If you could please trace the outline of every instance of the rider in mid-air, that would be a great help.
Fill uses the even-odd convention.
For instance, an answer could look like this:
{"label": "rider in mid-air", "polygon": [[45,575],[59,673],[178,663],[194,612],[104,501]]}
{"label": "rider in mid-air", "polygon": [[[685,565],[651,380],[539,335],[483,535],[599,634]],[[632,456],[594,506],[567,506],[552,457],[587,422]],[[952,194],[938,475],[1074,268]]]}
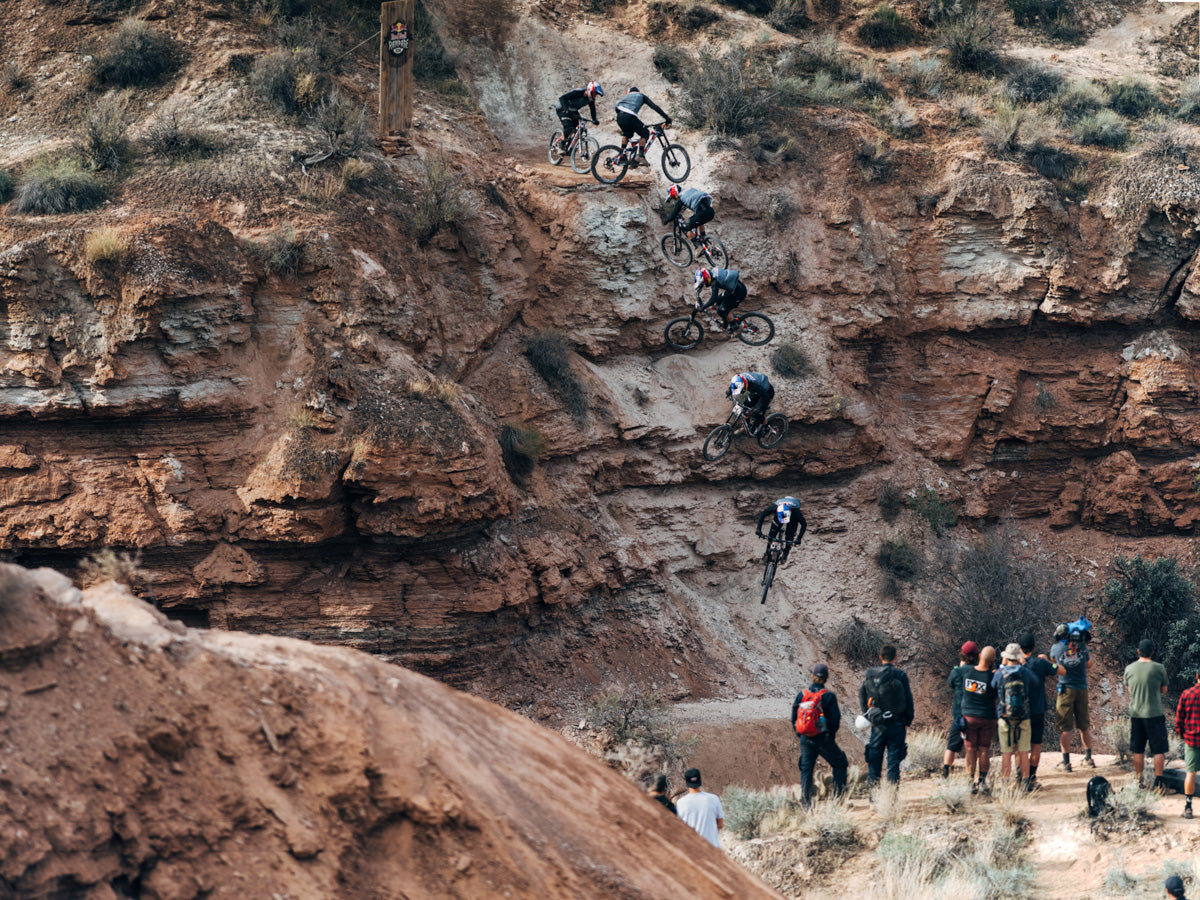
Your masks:
{"label": "rider in mid-air", "polygon": [[775,392],[767,376],[763,373],[743,372],[734,376],[726,392],[726,396],[743,405],[748,407],[748,414],[754,424],[759,425],[764,421]]}
{"label": "rider in mid-air", "polygon": [[[779,561],[781,566],[786,562],[792,546],[801,541],[807,529],[807,522],[801,510],[801,502],[795,497],[787,496],[766,507],[760,515],[756,529],[756,536],[768,540],[768,552],[770,543],[778,538],[782,529],[786,543]],[[764,535],[762,529],[767,517],[773,515],[769,535]],[[768,557],[764,551],[763,562]]]}
{"label": "rider in mid-air", "polygon": [[635,166],[639,160],[644,161],[646,144],[650,137],[650,130],[640,119],[638,115],[642,106],[646,105],[663,117],[665,126],[671,124],[671,117],[659,107],[635,86],[631,86],[624,97],[615,105],[618,128],[622,131],[621,151],[624,152],[631,137],[636,133],[641,138],[636,158],[630,163]]}
{"label": "rider in mid-air", "polygon": [[604,91],[600,84],[590,80],[584,89],[577,89],[561,95],[557,102],[556,112],[563,126],[563,134],[559,141],[560,149],[566,151],[580,122],[580,110],[586,106],[590,109],[592,124],[597,125],[598,121],[595,100],[597,96],[604,96]]}
{"label": "rider in mid-air", "polygon": [[[729,313],[747,297],[747,287],[741,282],[739,270],[729,270],[718,268],[701,268],[696,271],[694,282],[699,310],[703,310],[715,305],[727,332],[734,330],[737,326],[730,324]],[[703,288],[710,286],[712,291],[708,302],[700,305],[700,295]]]}
{"label": "rider in mid-air", "polygon": [[693,246],[698,245],[699,241],[706,233],[704,225],[715,217],[712,205],[712,196],[695,188],[689,188],[681,193],[677,185],[671,184],[668,193],[669,198],[675,201],[673,209],[663,220],[664,224],[674,221],[685,207],[693,213],[684,225],[687,236],[691,239]]}

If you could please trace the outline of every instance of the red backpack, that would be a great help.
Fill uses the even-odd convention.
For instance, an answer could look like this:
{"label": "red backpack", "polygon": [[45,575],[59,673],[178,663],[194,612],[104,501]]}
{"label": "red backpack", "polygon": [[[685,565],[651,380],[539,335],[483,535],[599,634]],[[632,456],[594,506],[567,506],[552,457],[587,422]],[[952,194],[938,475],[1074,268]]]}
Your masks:
{"label": "red backpack", "polygon": [[814,691],[804,690],[798,709],[795,727],[798,735],[812,737],[822,734],[826,729],[821,701],[825,689]]}

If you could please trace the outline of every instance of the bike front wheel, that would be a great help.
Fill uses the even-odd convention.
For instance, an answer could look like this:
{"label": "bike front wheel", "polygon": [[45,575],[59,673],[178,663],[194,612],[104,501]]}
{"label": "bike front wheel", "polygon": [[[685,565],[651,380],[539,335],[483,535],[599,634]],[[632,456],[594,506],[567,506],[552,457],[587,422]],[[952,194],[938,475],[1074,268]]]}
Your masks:
{"label": "bike front wheel", "polygon": [[675,183],[682,183],[687,177],[691,168],[690,158],[686,150],[681,145],[673,144],[668,148],[664,149],[661,162],[664,173],[669,180]]}
{"label": "bike front wheel", "polygon": [[757,313],[748,313],[740,317],[741,328],[738,334],[739,339],[750,346],[760,346],[769,342],[773,337],[775,330],[773,323],[767,316]]}
{"label": "bike front wheel", "polygon": [[773,558],[765,567],[763,578],[763,590],[760,604],[765,604],[768,593],[773,583],[777,568],[777,561]]}
{"label": "bike front wheel", "polygon": [[702,326],[691,317],[678,317],[669,322],[664,331],[664,336],[668,345],[674,349],[682,351],[690,350],[699,344],[704,334]]}
{"label": "bike front wheel", "polygon": [[594,154],[591,169],[592,173],[597,180],[606,184],[612,184],[618,182],[626,173],[628,166],[628,161],[622,153],[620,147],[613,145],[607,145],[602,147]]}
{"label": "bike front wheel", "polygon": [[767,417],[757,436],[757,440],[760,446],[767,449],[776,445],[783,439],[787,432],[789,423],[787,418],[782,413],[773,413]]}
{"label": "bike front wheel", "polygon": [[713,237],[709,237],[701,247],[700,252],[708,261],[712,265],[719,268],[728,268],[728,256],[724,245],[717,239]]}
{"label": "bike front wheel", "polygon": [[686,267],[693,261],[693,253],[690,241],[677,231],[663,236],[661,243],[663,252],[669,262],[679,267]]}
{"label": "bike front wheel", "polygon": [[726,423],[714,429],[704,443],[702,452],[705,459],[712,461],[720,459],[726,452],[731,444],[732,436],[732,428]]}
{"label": "bike front wheel", "polygon": [[572,151],[571,158],[572,170],[578,174],[586,174],[590,169],[599,146],[596,139],[589,137],[578,142]]}
{"label": "bike front wheel", "polygon": [[555,132],[551,137],[548,147],[548,159],[551,164],[556,166],[560,164],[565,156],[559,142],[562,137],[562,132]]}

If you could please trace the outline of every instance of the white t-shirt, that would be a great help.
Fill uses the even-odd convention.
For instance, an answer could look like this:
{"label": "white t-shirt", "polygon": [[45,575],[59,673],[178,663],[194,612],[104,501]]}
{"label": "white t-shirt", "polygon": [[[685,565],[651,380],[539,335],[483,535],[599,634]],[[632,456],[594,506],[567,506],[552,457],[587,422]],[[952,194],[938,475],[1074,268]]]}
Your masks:
{"label": "white t-shirt", "polygon": [[719,798],[714,794],[703,791],[696,793],[690,791],[676,802],[677,811],[680,818],[714,846],[720,848],[719,833],[716,820],[724,818],[723,811]]}

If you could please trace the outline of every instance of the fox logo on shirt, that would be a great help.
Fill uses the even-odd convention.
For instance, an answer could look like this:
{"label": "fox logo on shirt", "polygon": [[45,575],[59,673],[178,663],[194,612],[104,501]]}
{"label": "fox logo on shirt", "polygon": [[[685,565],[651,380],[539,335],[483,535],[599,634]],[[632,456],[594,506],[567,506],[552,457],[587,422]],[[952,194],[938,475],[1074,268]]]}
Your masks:
{"label": "fox logo on shirt", "polygon": [[989,683],[987,680],[979,680],[968,677],[964,679],[964,691],[975,694],[987,694]]}

